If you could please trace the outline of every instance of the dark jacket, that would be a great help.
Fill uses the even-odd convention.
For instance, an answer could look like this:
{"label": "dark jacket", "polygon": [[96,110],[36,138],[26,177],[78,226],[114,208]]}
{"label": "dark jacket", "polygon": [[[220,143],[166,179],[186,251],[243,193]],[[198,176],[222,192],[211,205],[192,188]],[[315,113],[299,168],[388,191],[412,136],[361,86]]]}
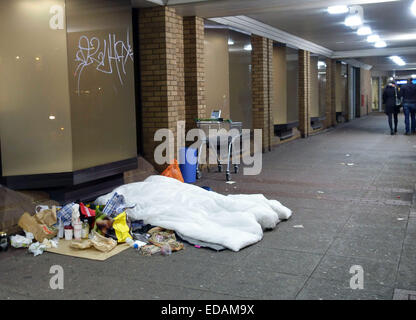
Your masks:
{"label": "dark jacket", "polygon": [[416,85],[412,83],[408,84],[407,84],[401,87],[399,95],[403,98],[403,104],[408,103],[416,103]]}
{"label": "dark jacket", "polygon": [[391,85],[387,85],[384,90],[383,93],[382,100],[383,98],[383,103],[385,106],[385,112],[386,114],[391,113],[398,113],[400,110],[400,106],[396,106],[396,88]]}

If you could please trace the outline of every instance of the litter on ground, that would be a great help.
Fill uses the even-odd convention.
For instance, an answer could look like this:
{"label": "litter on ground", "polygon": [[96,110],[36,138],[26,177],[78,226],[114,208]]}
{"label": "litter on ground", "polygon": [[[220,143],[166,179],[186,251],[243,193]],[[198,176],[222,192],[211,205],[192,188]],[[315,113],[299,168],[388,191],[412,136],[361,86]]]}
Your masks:
{"label": "litter on ground", "polygon": [[[25,248],[36,257],[46,252],[102,261],[129,248],[137,250],[144,256],[151,256],[157,254],[168,256],[185,248],[183,241],[191,244],[196,248],[208,248],[218,251],[227,249],[236,251],[262,240],[264,230],[273,229],[278,223],[291,217],[292,211],[276,200],[269,200],[260,194],[221,195],[208,188],[202,188],[171,177],[161,175],[148,177],[145,181],[124,185],[90,203],[74,202],[59,206],[37,205],[34,215],[24,212],[17,223],[25,233],[10,236],[10,245],[14,248]],[[235,181],[228,181],[227,184],[235,184]],[[294,228],[304,228],[301,224]]]}

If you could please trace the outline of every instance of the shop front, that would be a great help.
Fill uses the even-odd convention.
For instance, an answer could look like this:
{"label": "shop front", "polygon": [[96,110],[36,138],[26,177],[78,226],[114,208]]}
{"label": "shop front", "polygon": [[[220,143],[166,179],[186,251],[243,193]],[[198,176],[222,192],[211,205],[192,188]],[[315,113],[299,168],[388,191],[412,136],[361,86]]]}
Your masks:
{"label": "shop front", "polygon": [[59,201],[81,199],[81,195],[94,196],[123,183],[123,172],[137,167],[137,142],[132,12],[130,0],[92,1],[70,0],[3,0],[0,4],[0,33],[3,44],[0,48],[0,118],[1,170],[2,184],[14,189],[45,189]]}

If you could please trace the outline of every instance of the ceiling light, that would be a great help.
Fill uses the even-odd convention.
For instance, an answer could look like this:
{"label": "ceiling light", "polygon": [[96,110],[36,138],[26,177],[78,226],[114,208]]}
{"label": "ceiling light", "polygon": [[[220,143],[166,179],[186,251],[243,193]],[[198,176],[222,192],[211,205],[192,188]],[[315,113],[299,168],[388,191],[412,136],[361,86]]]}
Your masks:
{"label": "ceiling light", "polygon": [[344,22],[346,26],[351,27],[357,27],[363,24],[361,17],[357,14],[353,14],[346,17],[345,22]]}
{"label": "ceiling light", "polygon": [[328,67],[327,66],[326,63],[322,61],[318,61],[318,67],[319,69],[324,68]]}
{"label": "ceiling light", "polygon": [[411,6],[411,10],[414,16],[415,15],[416,17],[416,0],[414,1],[413,2]]}
{"label": "ceiling light", "polygon": [[406,63],[401,57],[397,56],[390,56],[389,58],[395,63],[400,66],[402,66],[406,65]]}
{"label": "ceiling light", "polygon": [[367,37],[367,41],[371,43],[374,43],[379,41],[380,39],[381,38],[377,35],[371,35]]}
{"label": "ceiling light", "polygon": [[416,74],[413,74],[411,75],[412,79],[416,79]]}
{"label": "ceiling light", "polygon": [[383,48],[387,46],[386,42],[382,40],[380,40],[376,42],[374,46],[377,48]]}
{"label": "ceiling light", "polygon": [[338,5],[334,6],[329,6],[327,10],[329,14],[341,14],[349,12],[349,8],[345,5]]}
{"label": "ceiling light", "polygon": [[53,115],[50,115],[49,118],[50,120],[54,120],[57,118]]}
{"label": "ceiling light", "polygon": [[234,41],[231,39],[228,40],[228,45],[234,45]]}
{"label": "ceiling light", "polygon": [[252,49],[252,45],[250,44],[244,46],[244,50],[249,51],[253,50]]}
{"label": "ceiling light", "polygon": [[367,26],[363,26],[361,27],[357,30],[357,34],[361,36],[363,36],[370,35],[372,32],[371,28]]}

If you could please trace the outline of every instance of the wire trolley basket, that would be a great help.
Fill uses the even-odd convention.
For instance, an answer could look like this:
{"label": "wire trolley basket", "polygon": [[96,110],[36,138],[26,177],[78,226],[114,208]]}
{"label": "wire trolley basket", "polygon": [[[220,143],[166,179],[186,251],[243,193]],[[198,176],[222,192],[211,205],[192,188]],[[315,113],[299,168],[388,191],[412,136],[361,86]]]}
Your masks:
{"label": "wire trolley basket", "polygon": [[[204,135],[200,136],[201,144],[198,151],[197,176],[197,180],[203,176],[200,170],[200,164],[203,147],[209,152],[211,148],[214,152],[219,172],[222,172],[222,166],[225,159],[221,159],[221,155],[223,155],[223,150],[227,150],[226,159],[226,163],[227,167],[226,172],[226,181],[231,181],[230,165],[231,155],[234,145],[241,142],[242,130],[242,122],[224,121],[220,119],[213,119],[209,120],[197,120],[196,122],[197,128],[203,131]],[[234,173],[237,174],[239,169],[239,165],[234,163]]]}

